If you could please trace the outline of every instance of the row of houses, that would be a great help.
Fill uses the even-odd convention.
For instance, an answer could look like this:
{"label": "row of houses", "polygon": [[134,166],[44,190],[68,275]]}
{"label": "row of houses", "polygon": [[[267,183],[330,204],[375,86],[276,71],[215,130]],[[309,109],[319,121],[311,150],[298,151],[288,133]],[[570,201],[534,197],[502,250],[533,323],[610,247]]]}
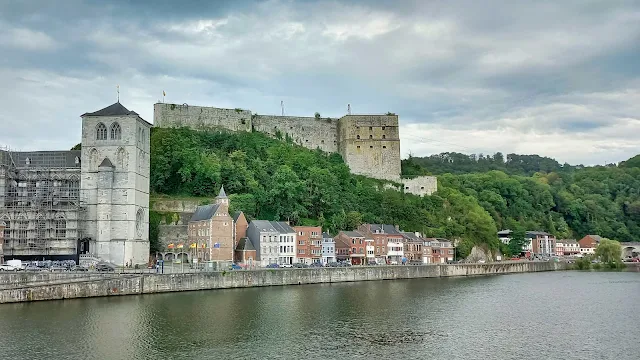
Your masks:
{"label": "row of houses", "polygon": [[213,204],[198,207],[188,224],[188,244],[168,244],[169,249],[186,247],[191,254],[190,258],[202,261],[220,261],[259,266],[274,264],[283,265],[299,263],[311,264],[316,263],[327,263],[346,261],[354,265],[416,263],[442,263],[455,260],[455,247],[447,239],[423,238],[419,233],[403,232],[397,226],[384,224],[364,224],[351,231],[341,231],[334,236],[322,231],[320,226],[291,226],[286,222],[262,220],[248,221],[242,212],[229,213],[229,199],[222,187]]}
{"label": "row of houses", "polygon": [[[602,239],[600,235],[587,235],[580,240],[570,239],[556,239],[556,237],[549,233],[541,231],[526,231],[525,242],[523,249],[523,253],[527,256],[534,254],[548,256],[575,256],[590,255],[595,253],[595,249]],[[498,236],[501,242],[508,244],[512,238],[513,231],[509,230],[503,230],[498,232]]]}

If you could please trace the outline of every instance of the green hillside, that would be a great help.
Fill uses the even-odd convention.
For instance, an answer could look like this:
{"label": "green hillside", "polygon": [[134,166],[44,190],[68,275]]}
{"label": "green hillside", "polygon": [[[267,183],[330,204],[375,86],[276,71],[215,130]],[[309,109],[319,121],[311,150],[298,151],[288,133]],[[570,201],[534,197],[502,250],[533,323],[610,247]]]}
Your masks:
{"label": "green hillside", "polygon": [[[232,210],[243,210],[251,219],[289,220],[292,224],[319,225],[333,233],[342,229],[353,229],[361,223],[383,223],[398,224],[404,231],[419,231],[431,236],[462,239],[461,255],[466,255],[474,244],[483,244],[491,248],[498,247],[495,222],[474,197],[466,195],[452,187],[443,187],[436,196],[422,198],[385,188],[385,182],[351,174],[340,155],[310,150],[294,144],[288,138],[283,141],[270,138],[260,133],[200,132],[184,128],[178,129],[153,128],[151,139],[151,188],[154,195],[214,197],[223,183],[230,197]],[[159,214],[151,213],[152,246],[156,246]]]}
{"label": "green hillside", "polygon": [[[501,161],[497,155],[477,166],[473,162],[447,161],[434,169],[424,168],[418,158],[405,159],[402,164],[403,175],[449,172],[438,176],[440,190],[434,195],[422,198],[387,188],[391,183],[351,174],[339,155],[310,150],[292,143],[290,139],[276,140],[259,133],[200,132],[184,128],[176,129],[153,128],[151,139],[151,188],[153,194],[172,197],[214,197],[222,184],[230,195],[232,210],[242,210],[252,219],[288,220],[294,225],[319,225],[333,233],[342,229],[353,229],[361,223],[383,223],[398,224],[404,231],[418,231],[434,237],[457,238],[461,240],[460,255],[465,257],[475,243],[491,248],[499,247],[496,230],[506,228],[517,230],[544,230],[561,237],[579,238],[586,234],[596,234],[622,241],[640,241],[640,167],[589,167],[561,165],[551,158],[510,154],[508,162]],[[151,213],[151,241],[156,240],[159,214]]]}

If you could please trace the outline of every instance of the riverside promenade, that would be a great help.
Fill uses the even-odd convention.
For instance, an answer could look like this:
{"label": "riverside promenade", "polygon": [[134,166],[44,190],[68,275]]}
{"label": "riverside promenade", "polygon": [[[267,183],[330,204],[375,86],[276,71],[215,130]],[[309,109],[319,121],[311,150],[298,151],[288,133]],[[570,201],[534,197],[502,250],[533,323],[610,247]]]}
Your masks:
{"label": "riverside promenade", "polygon": [[568,264],[561,262],[531,262],[515,261],[480,264],[448,264],[405,266],[369,266],[338,268],[277,269],[243,270],[170,274],[94,273],[34,273],[24,272],[0,274],[0,304],[7,303],[109,296],[138,295],[171,292],[271,286],[386,280],[492,275],[563,270],[568,269]]}

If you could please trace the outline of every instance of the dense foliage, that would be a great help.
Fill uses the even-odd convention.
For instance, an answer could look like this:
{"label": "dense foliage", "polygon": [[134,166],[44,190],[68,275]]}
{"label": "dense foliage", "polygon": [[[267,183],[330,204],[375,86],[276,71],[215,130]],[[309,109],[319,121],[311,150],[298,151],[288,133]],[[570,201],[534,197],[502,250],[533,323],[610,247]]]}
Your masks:
{"label": "dense foliage", "polygon": [[[541,157],[533,156],[524,156],[534,160],[518,162],[518,166],[505,164],[505,170],[514,173],[527,173],[535,171],[531,176],[517,175],[509,175],[503,171],[493,170],[478,172],[479,167],[470,167],[469,162],[462,162],[460,168],[455,167],[456,161],[447,164],[448,169],[457,174],[446,174],[438,176],[440,186],[456,189],[462,193],[476,198],[482,207],[490,213],[498,228],[513,229],[522,226],[529,230],[547,231],[563,238],[579,238],[587,234],[596,234],[621,241],[637,241],[640,237],[640,168],[631,166],[634,162],[635,157],[617,167],[616,165],[589,167],[555,166],[556,171],[543,171],[549,161],[535,162]],[[412,174],[427,173],[427,169],[420,167],[418,158],[411,158],[403,161],[403,173]],[[510,159],[519,159],[510,155]]]}
{"label": "dense foliage", "polygon": [[419,231],[429,236],[460,239],[461,255],[465,256],[476,243],[491,248],[497,248],[496,225],[489,213],[472,197],[454,188],[442,188],[437,195],[423,198],[402,193],[392,188],[395,184],[350,174],[340,155],[311,150],[292,144],[290,140],[280,141],[258,133],[200,132],[184,128],[178,129],[153,128],[151,139],[151,188],[153,193],[174,196],[214,197],[222,183],[230,197],[232,210],[242,210],[251,219],[288,220],[293,224],[318,225],[333,233],[343,229],[350,230],[362,223],[383,223],[396,224],[406,231]]}

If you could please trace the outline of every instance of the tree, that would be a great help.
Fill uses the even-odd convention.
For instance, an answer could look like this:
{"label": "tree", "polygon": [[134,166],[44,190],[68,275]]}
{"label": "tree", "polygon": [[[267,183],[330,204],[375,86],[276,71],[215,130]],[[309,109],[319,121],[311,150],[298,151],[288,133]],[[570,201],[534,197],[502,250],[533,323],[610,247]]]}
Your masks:
{"label": "tree", "polygon": [[319,112],[315,112],[314,116],[316,119],[320,119],[321,117],[320,113]]}
{"label": "tree", "polygon": [[508,248],[512,256],[519,256],[527,242],[526,237],[526,230],[522,226],[518,225],[512,230],[511,236],[511,240],[509,241]]}
{"label": "tree", "polygon": [[72,150],[80,150],[82,149],[82,145],[83,144],[79,143],[77,144],[70,149],[70,150],[74,151]]}
{"label": "tree", "polygon": [[622,253],[622,249],[621,245],[618,241],[606,239],[602,239],[598,245],[595,250],[595,254],[597,258],[601,261],[605,263],[616,263],[621,261]]}

